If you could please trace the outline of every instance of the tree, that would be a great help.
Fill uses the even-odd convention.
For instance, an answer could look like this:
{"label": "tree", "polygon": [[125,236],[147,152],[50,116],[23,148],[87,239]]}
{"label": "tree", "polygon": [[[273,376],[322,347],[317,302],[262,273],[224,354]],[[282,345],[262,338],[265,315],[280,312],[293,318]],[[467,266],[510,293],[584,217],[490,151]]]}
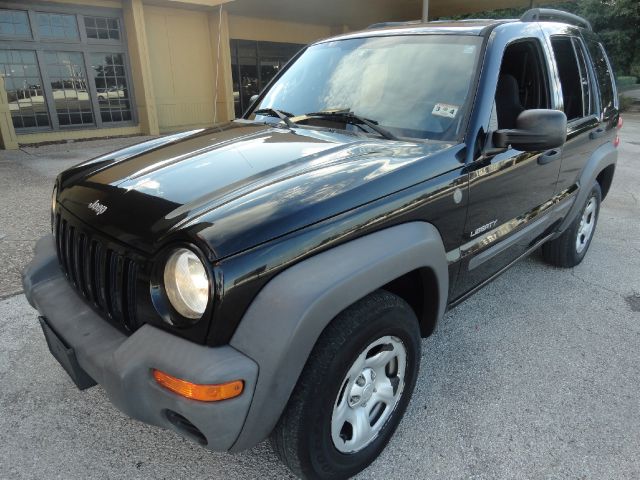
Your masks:
{"label": "tree", "polygon": [[[578,0],[575,1],[545,5],[541,4],[535,6],[559,9],[580,15],[590,21],[595,31],[601,38],[609,55],[615,71],[619,75],[626,75],[633,74],[640,77],[640,0]],[[457,18],[518,18],[528,9],[524,8],[511,8],[477,13],[463,16]]]}

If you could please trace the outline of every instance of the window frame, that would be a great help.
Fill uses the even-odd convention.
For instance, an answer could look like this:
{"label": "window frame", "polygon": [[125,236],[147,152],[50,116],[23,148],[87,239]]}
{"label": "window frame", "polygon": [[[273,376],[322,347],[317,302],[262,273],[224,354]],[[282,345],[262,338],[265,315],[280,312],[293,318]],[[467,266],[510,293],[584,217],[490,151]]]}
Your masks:
{"label": "window frame", "polygon": [[[121,15],[119,15],[116,17],[104,15],[94,14],[82,14],[82,27],[83,34],[88,44],[93,45],[123,45],[123,46],[127,43],[123,41],[125,36],[125,32],[123,19]],[[94,39],[87,36],[86,31],[86,26],[84,21],[85,17],[115,18],[118,23],[118,28],[120,35],[120,40],[110,39]]]}
{"label": "window frame", "polygon": [[[530,44],[535,52],[537,58],[537,62],[541,68],[542,72],[539,72],[539,76],[538,81],[543,81],[545,100],[546,98],[547,109],[551,109],[553,104],[552,93],[552,85],[553,79],[548,64],[547,54],[544,48],[544,44],[540,38],[533,36],[531,37],[524,37],[515,39],[507,43],[504,48],[502,54],[499,71],[501,72],[507,50],[514,45],[522,43],[526,43]],[[497,92],[497,84],[496,86],[496,94]]]}
{"label": "window frame", "polygon": [[[581,78],[581,82],[583,105],[583,116],[580,118],[588,118],[594,115],[599,115],[599,108],[595,101],[594,95],[597,82],[595,82],[591,71],[590,58],[588,55],[586,48],[580,37],[571,37],[571,41],[574,52],[576,56],[579,73]],[[588,106],[586,103],[586,97],[588,93]],[[584,67],[587,71],[582,71]],[[588,112],[584,113],[587,108]],[[586,86],[584,82],[586,79]]]}
{"label": "window frame", "polygon": [[[37,57],[37,53],[32,49],[2,49],[2,51],[11,54],[11,52],[27,52],[33,55],[35,60],[34,64],[38,69],[38,75],[41,82],[40,90],[46,104],[46,97],[44,93],[44,82],[42,79],[42,73],[40,70],[40,65]],[[47,119],[47,125],[26,127],[14,127],[18,132],[27,131],[47,131],[51,130],[51,120],[49,112],[48,104],[44,105]],[[24,120],[25,115],[22,114],[20,106],[18,108],[20,118]],[[11,120],[13,125],[13,116],[10,111]],[[4,85],[5,91],[7,91],[6,80]],[[39,115],[35,112],[33,115],[37,117]],[[10,79],[15,81],[16,76]],[[8,64],[12,64],[14,62],[8,62]],[[33,101],[31,101],[31,105],[33,106]],[[37,118],[36,119],[36,125],[38,122]],[[14,90],[18,91],[21,89],[16,89]],[[25,65],[25,62],[20,65]]]}
{"label": "window frame", "polygon": [[[61,43],[69,43],[73,44],[82,42],[82,36],[80,31],[79,14],[72,12],[59,12],[47,11],[40,8],[31,10],[27,10],[30,20],[32,32],[32,38],[38,37],[38,41],[42,42]],[[68,38],[61,38],[42,36],[38,19],[38,14],[51,15],[64,15],[74,17],[75,22],[77,29],[78,37],[74,39]]]}
{"label": "window frame", "polygon": [[[546,98],[547,109],[552,109],[556,108],[553,90],[553,84],[554,80],[552,72],[549,65],[550,60],[548,52],[545,46],[544,40],[536,36],[529,36],[527,37],[515,38],[505,44],[500,56],[500,62],[498,68],[498,80],[502,71],[502,67],[505,61],[505,55],[511,46],[521,43],[527,43],[532,44],[532,48],[537,58],[536,60],[540,65],[542,70],[539,74],[538,80],[543,82],[544,90],[544,95]],[[490,111],[489,131],[492,132],[499,130],[499,126],[497,118],[497,109],[495,103],[495,99],[498,87],[498,82],[496,82],[493,92],[493,106]],[[495,125],[493,119],[495,115]],[[491,129],[492,125],[495,129]]]}
{"label": "window frame", "polygon": [[27,13],[27,19],[29,30],[29,36],[14,36],[6,34],[0,34],[0,41],[11,40],[33,41],[33,22],[34,20],[27,10],[24,5],[20,4],[9,4],[11,3],[1,6],[1,10],[20,11]]}
{"label": "window frame", "polygon": [[[42,82],[44,95],[49,117],[50,127],[36,127],[16,128],[16,133],[21,134],[55,131],[120,128],[137,125],[139,121],[136,106],[132,72],[130,63],[126,33],[122,10],[99,7],[64,5],[51,5],[29,0],[24,0],[20,3],[8,2],[2,4],[2,9],[27,11],[31,30],[31,38],[22,37],[0,36],[0,50],[26,50],[35,52]],[[94,121],[88,124],[60,125],[53,100],[53,94],[44,56],[47,51],[81,53]],[[95,70],[91,67],[90,56],[96,53],[119,54],[123,55],[123,60],[131,113],[131,119],[113,122],[103,122],[96,84]],[[70,14],[75,16],[79,34],[78,40],[42,38],[38,30],[37,13]],[[85,28],[84,16],[115,18],[118,22],[120,41],[112,40],[88,39]]]}
{"label": "window frame", "polygon": [[[599,108],[600,116],[601,120],[607,121],[613,116],[615,112],[619,110],[619,104],[618,95],[614,72],[608,55],[602,42],[594,35],[583,39],[587,48],[590,61],[596,83],[595,86],[598,92],[598,96],[596,104]],[[601,79],[596,67],[597,60],[594,50],[597,50],[597,54],[603,59],[606,65],[608,81],[611,91],[611,108],[607,109],[604,103]]]}
{"label": "window frame", "polygon": [[[568,120],[568,130],[574,130],[578,126],[595,120],[599,121],[601,108],[598,101],[595,101],[594,93],[599,99],[599,90],[597,90],[597,82],[595,82],[595,74],[590,55],[582,38],[578,33],[561,33],[557,34],[553,34],[549,36],[549,42],[554,64],[553,68],[558,76],[558,85],[560,88],[560,93],[563,100],[563,111],[565,111],[563,86],[560,79],[558,62],[553,44],[553,39],[567,39],[570,43],[574,53],[576,63],[580,77],[582,73],[580,63],[580,59],[576,50],[576,44],[579,44],[587,71],[590,91],[590,99],[592,110],[590,114],[581,116],[581,117]],[[584,93],[583,95],[583,106],[584,104]]]}

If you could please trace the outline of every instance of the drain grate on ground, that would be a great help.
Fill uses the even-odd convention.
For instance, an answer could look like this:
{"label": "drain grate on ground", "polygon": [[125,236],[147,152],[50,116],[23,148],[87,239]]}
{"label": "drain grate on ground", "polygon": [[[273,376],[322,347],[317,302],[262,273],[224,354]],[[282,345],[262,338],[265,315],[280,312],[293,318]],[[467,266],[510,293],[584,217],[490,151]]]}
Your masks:
{"label": "drain grate on ground", "polygon": [[631,310],[635,312],[640,312],[640,294],[635,293],[626,297],[625,298],[626,303],[630,306]]}

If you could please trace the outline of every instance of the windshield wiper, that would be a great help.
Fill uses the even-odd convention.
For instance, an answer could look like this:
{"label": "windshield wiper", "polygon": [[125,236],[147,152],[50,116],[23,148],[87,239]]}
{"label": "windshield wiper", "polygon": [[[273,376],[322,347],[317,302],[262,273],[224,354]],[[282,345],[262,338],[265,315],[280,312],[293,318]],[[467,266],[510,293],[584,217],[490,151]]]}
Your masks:
{"label": "windshield wiper", "polygon": [[299,128],[289,117],[294,116],[288,112],[284,112],[276,109],[270,108],[263,108],[265,109],[260,109],[253,112],[253,114],[257,115],[261,115],[272,116],[280,118],[289,128]]}
{"label": "windshield wiper", "polygon": [[365,125],[383,137],[390,140],[399,140],[399,138],[383,127],[379,126],[377,121],[365,118],[354,113],[348,110],[333,110],[329,111],[325,111],[308,113],[302,117],[309,118],[323,118],[341,120],[359,126],[362,130],[367,131],[360,125]]}

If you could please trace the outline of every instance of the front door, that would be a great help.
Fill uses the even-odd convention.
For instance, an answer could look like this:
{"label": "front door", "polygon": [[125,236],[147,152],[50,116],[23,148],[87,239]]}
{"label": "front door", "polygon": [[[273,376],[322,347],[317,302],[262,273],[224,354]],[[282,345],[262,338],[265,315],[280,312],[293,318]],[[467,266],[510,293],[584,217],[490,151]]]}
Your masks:
{"label": "front door", "polygon": [[[465,232],[466,243],[460,249],[462,259],[459,281],[456,287],[456,298],[461,296],[502,270],[528,250],[536,241],[544,236],[550,226],[549,217],[561,163],[562,149],[532,153],[519,151],[512,148],[492,157],[478,159],[470,168],[469,206]],[[513,129],[518,115],[525,110],[537,108],[551,108],[551,93],[543,45],[539,38],[516,41],[508,45],[505,51],[497,84],[494,111],[493,129]]]}

